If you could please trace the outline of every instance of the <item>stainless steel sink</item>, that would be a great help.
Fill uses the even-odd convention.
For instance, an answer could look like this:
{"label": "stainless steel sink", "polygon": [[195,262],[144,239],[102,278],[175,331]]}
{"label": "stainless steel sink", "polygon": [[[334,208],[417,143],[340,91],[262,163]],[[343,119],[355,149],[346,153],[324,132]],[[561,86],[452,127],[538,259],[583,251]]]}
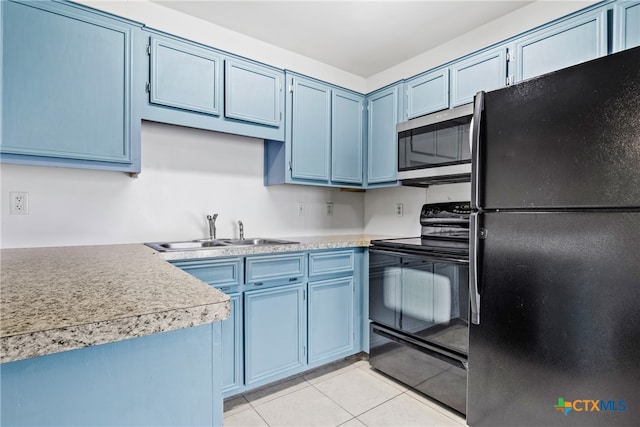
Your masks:
{"label": "stainless steel sink", "polygon": [[254,238],[247,239],[220,239],[220,241],[225,243],[231,246],[247,246],[270,245],[294,244],[299,242],[296,242],[276,239]]}
{"label": "stainless steel sink", "polygon": [[155,249],[160,251],[181,250],[204,249],[213,247],[228,246],[227,244],[217,241],[213,241],[186,241],[178,242],[156,243],[148,243],[147,245]]}
{"label": "stainless steel sink", "polygon": [[160,252],[174,251],[197,250],[226,247],[243,247],[250,246],[273,245],[294,244],[298,242],[277,239],[255,238],[248,239],[206,239],[187,241],[168,242],[146,243],[144,244]]}

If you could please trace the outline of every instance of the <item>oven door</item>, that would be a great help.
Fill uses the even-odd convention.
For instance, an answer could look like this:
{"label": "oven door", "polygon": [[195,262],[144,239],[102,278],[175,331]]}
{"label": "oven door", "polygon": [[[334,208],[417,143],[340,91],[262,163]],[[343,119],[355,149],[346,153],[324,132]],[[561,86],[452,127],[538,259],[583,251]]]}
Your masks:
{"label": "oven door", "polygon": [[464,356],[468,355],[468,318],[469,314],[468,259],[459,259],[452,257],[439,257],[433,254],[427,255],[418,251],[414,253],[380,249],[374,247],[370,250],[369,293],[369,315],[371,321],[409,335],[414,336],[438,348]]}

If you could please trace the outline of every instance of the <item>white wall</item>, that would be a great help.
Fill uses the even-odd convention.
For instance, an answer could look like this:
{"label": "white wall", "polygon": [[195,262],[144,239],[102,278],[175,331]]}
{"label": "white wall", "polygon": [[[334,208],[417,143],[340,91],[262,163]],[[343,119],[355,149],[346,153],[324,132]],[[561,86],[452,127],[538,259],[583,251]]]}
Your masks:
{"label": "white wall", "polygon": [[[238,236],[237,219],[244,221],[246,237],[277,237],[361,233],[363,228],[364,193],[342,192],[337,189],[291,185],[263,187],[263,144],[262,140],[148,122],[144,122],[142,128],[142,172],[138,178],[131,178],[124,173],[2,164],[0,169],[2,202],[0,246],[4,248],[142,242],[201,238],[209,234],[205,214],[218,213],[218,237]],[[29,215],[9,215],[8,191],[25,191],[29,193]],[[330,217],[325,216],[325,201],[333,201],[335,213]],[[298,201],[305,203],[305,216],[297,216]]]}
{"label": "white wall", "polygon": [[[419,218],[421,208],[424,203],[470,201],[470,183],[453,184],[434,185],[426,188],[408,187],[398,187],[370,190],[366,191],[364,205],[364,232],[368,234],[380,234],[398,236],[420,236]],[[403,204],[403,215],[398,217],[395,210],[397,202]]]}

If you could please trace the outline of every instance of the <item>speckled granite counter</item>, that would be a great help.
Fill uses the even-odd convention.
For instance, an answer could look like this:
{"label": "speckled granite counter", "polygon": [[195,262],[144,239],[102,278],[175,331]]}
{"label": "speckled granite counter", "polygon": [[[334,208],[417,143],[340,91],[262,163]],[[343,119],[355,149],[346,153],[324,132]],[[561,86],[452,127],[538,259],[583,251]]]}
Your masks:
{"label": "speckled granite counter", "polygon": [[0,363],[19,360],[219,321],[229,317],[229,297],[170,264],[166,260],[235,256],[369,246],[371,240],[392,236],[362,235],[311,236],[285,238],[299,243],[248,247],[219,247],[203,250],[185,250],[159,253],[141,244],[20,249],[0,249],[1,276],[0,301]]}
{"label": "speckled granite counter", "polygon": [[340,235],[305,237],[286,237],[282,239],[297,242],[293,244],[273,245],[256,246],[216,247],[207,249],[189,250],[179,250],[159,253],[161,257],[167,260],[189,259],[231,256],[239,256],[299,251],[305,251],[352,247],[368,247],[371,240],[389,238],[395,236],[361,234],[357,235]]}
{"label": "speckled granite counter", "polygon": [[0,303],[0,362],[8,362],[204,324],[222,320],[229,316],[229,297],[163,260],[155,251],[141,244],[21,249],[5,249],[0,251],[1,274]]}

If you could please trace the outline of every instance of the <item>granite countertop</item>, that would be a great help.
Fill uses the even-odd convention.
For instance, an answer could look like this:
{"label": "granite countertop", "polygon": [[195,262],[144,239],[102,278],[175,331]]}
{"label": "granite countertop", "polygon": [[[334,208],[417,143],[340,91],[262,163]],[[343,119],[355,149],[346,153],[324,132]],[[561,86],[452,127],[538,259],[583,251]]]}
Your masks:
{"label": "granite countertop", "polygon": [[369,247],[371,240],[397,237],[397,236],[362,234],[356,235],[340,235],[318,236],[286,237],[281,239],[297,242],[293,244],[270,245],[258,246],[214,247],[206,249],[188,250],[180,250],[163,252],[159,252],[160,256],[167,260],[192,259],[231,256],[240,256],[264,254],[271,254],[284,252],[305,251],[354,247]]}
{"label": "granite countertop", "polygon": [[1,272],[0,305],[0,363],[8,362],[204,324],[222,320],[229,316],[229,297],[165,261],[153,250],[141,244],[127,245],[85,246],[23,249],[4,249],[0,251]]}
{"label": "granite countertop", "polygon": [[296,244],[232,247],[219,247],[203,250],[193,250],[158,252],[142,244],[8,249],[0,250],[1,275],[0,290],[0,363],[14,361],[209,323],[226,319],[230,309],[228,296],[167,262],[169,260],[236,256],[355,247],[368,247],[371,240],[392,237],[363,234],[288,238]]}

